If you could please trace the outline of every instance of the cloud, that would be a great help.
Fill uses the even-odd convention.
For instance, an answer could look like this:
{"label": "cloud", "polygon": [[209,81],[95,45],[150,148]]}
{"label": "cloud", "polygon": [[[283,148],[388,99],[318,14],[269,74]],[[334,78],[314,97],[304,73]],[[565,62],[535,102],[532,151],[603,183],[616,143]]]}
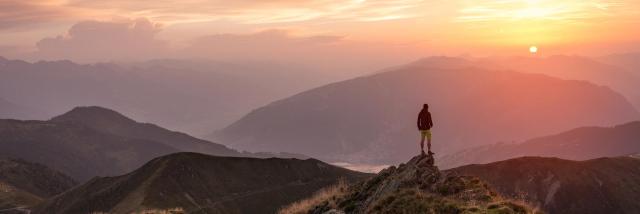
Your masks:
{"label": "cloud", "polygon": [[185,0],[180,2],[161,0],[142,0],[136,1],[114,0],[109,1],[97,0],[72,0],[67,5],[71,7],[93,10],[109,9],[125,16],[141,16],[148,17],[155,21],[166,23],[200,22],[222,20],[230,20],[247,24],[257,24],[291,22],[296,22],[317,20],[324,21],[373,21],[407,18],[420,14],[409,10],[425,3],[421,0],[322,0],[318,1],[308,0],[245,0],[237,1],[215,0]]}
{"label": "cloud", "polygon": [[78,62],[133,61],[140,61],[161,58],[194,58],[238,62],[256,61],[281,63],[309,67],[333,73],[337,76],[351,76],[379,69],[391,65],[411,60],[417,56],[405,48],[396,48],[388,44],[376,43],[363,43],[347,39],[340,35],[322,34],[300,35],[293,30],[271,29],[245,34],[218,34],[201,36],[191,40],[185,45],[176,45],[157,38],[157,34],[162,30],[161,26],[146,19],[137,19],[105,22],[101,21],[83,21],[74,25],[63,35],[41,39],[37,44],[37,50],[27,58],[34,60],[56,60],[67,59]]}
{"label": "cloud", "polygon": [[52,5],[52,1],[42,0],[33,0],[29,1],[23,0],[2,0],[0,3],[0,30],[4,30],[21,28],[25,28],[31,25],[43,23],[62,18],[69,15],[69,11],[65,9]]}
{"label": "cloud", "polygon": [[460,16],[456,17],[456,21],[463,22],[484,22],[507,21],[534,20],[552,20],[568,22],[580,22],[598,20],[605,18],[610,19],[616,17],[638,14],[636,8],[638,4],[628,0],[620,1],[592,0],[571,0],[567,1],[545,0],[531,0],[527,1],[517,0],[483,0],[464,6],[459,10]]}
{"label": "cloud", "polygon": [[189,46],[184,51],[184,55],[201,56],[205,56],[216,59],[233,60],[284,61],[296,61],[307,56],[316,56],[320,53],[332,48],[344,46],[341,36],[326,35],[298,36],[293,35],[291,31],[276,29],[272,29],[249,34],[223,34],[204,36],[193,40]]}
{"label": "cloud", "polygon": [[227,61],[268,61],[312,67],[327,73],[333,73],[338,76],[351,76],[376,70],[388,66],[411,60],[418,56],[404,47],[400,48],[380,43],[365,43],[349,40],[343,36],[329,35],[297,35],[291,31],[279,29],[272,29],[249,34],[223,34],[204,36],[193,40],[189,46],[180,52],[180,56],[199,58],[208,58]]}
{"label": "cloud", "polygon": [[41,59],[69,59],[79,61],[129,60],[141,60],[160,56],[166,52],[168,47],[167,42],[156,39],[156,34],[161,30],[161,26],[146,19],[137,19],[135,20],[127,20],[107,22],[95,21],[86,21],[80,22],[72,26],[65,35],[54,37],[45,38],[36,43],[37,49],[35,57]]}
{"label": "cloud", "polygon": [[250,34],[222,34],[205,36],[195,39],[185,51],[215,58],[220,58],[239,57],[251,59],[258,59],[281,58],[283,55],[309,52],[328,47],[338,44],[342,40],[342,36],[325,35],[303,36],[294,36],[290,31],[278,29],[272,29]]}

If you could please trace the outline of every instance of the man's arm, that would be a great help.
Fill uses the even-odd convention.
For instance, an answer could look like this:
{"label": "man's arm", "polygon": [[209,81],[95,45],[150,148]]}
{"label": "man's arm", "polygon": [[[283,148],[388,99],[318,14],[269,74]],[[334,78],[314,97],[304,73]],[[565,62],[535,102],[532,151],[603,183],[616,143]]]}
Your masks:
{"label": "man's arm", "polygon": [[433,125],[432,118],[430,112],[429,114],[428,121],[430,129],[431,127],[432,129]]}
{"label": "man's arm", "polygon": [[420,129],[420,120],[422,116],[422,112],[421,111],[418,115],[417,120],[417,128]]}

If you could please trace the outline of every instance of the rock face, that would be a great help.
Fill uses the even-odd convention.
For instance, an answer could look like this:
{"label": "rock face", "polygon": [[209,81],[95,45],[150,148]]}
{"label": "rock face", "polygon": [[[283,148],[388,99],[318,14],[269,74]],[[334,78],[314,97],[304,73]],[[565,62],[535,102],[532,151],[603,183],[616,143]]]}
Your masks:
{"label": "rock face", "polygon": [[309,213],[445,213],[528,213],[535,212],[525,205],[503,200],[495,193],[489,189],[487,185],[475,177],[467,176],[461,176],[455,173],[439,171],[437,167],[433,165],[433,158],[429,156],[418,156],[413,158],[408,162],[397,167],[393,166],[382,171],[372,178],[359,184],[351,186],[345,196],[324,202],[310,210]]}
{"label": "rock face", "polygon": [[231,157],[217,157],[194,153],[177,153],[154,159],[135,171],[125,175],[114,177],[95,178],[86,183],[60,195],[48,200],[34,209],[34,213],[91,213],[95,212],[124,213],[153,210],[181,210],[187,213],[273,213],[282,206],[310,195],[321,188],[332,184],[343,178],[352,182],[368,178],[370,174],[361,173],[333,166],[314,159],[303,160],[270,158],[266,159]]}
{"label": "rock face", "polygon": [[50,169],[43,165],[31,163],[22,160],[1,158],[0,161],[0,210],[8,209],[12,208],[32,206],[47,198],[63,192],[71,188],[77,184],[73,179],[57,171]]}
{"label": "rock face", "polygon": [[550,213],[578,213],[587,214],[610,213],[640,213],[640,204],[638,200],[640,196],[640,159],[629,157],[601,158],[584,161],[572,161],[555,158],[524,157],[482,165],[470,165],[448,170],[447,172],[479,177],[503,196],[519,198],[539,207],[544,211]]}

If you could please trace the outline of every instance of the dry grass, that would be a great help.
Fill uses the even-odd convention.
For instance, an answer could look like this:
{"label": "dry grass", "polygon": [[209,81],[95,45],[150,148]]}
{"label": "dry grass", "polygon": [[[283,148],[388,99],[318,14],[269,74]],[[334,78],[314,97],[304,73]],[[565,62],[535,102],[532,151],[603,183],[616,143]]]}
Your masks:
{"label": "dry grass", "polygon": [[[167,209],[147,209],[139,211],[130,212],[129,214],[182,214],[186,213],[184,209],[179,207],[175,208]],[[110,212],[92,212],[89,214],[113,214]]]}
{"label": "dry grass", "polygon": [[278,211],[278,214],[306,214],[310,210],[315,207],[325,202],[328,202],[330,206],[334,207],[337,205],[333,204],[337,199],[345,195],[347,192],[348,185],[346,181],[340,180],[339,182],[331,186],[322,189],[317,192],[309,198],[298,201],[286,206]]}
{"label": "dry grass", "polygon": [[524,207],[528,210],[527,214],[542,214],[544,213],[540,207],[539,205],[534,202],[526,200],[525,198],[526,198],[523,194],[519,194],[518,196],[510,198],[507,198],[500,196],[495,197],[495,201],[497,201],[497,203],[503,202],[504,203],[508,203],[523,207]]}
{"label": "dry grass", "polygon": [[507,208],[514,211],[510,213],[525,214],[545,214],[538,206],[535,206],[522,199],[505,199],[500,197],[494,202],[489,204],[488,206],[490,213],[505,213],[500,211],[500,209],[495,210],[491,210],[491,208]]}

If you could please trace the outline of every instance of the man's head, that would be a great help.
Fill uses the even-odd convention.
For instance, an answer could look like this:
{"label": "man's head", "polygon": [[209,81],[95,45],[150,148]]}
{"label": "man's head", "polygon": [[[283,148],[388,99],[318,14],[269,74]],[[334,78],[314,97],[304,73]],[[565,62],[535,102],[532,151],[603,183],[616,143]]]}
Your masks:
{"label": "man's head", "polygon": [[424,103],[426,104],[423,104],[423,109],[428,109],[429,108],[428,104]]}

